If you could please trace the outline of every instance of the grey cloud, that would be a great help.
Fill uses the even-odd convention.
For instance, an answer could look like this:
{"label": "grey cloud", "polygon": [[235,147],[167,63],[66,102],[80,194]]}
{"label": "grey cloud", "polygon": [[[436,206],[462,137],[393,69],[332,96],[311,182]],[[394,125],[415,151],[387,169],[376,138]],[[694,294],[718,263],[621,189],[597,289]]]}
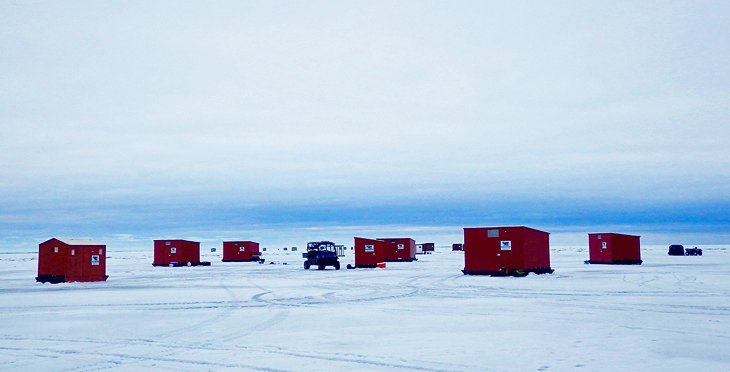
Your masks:
{"label": "grey cloud", "polygon": [[728,28],[720,14],[728,14],[728,5],[721,2],[619,2],[607,4],[566,1],[545,3],[441,2],[248,2],[2,3],[0,44],[5,56],[0,63],[1,189],[8,199],[82,199],[89,195],[110,199],[169,198],[176,193],[217,200],[308,199],[314,197],[373,199],[418,194],[428,198],[455,192],[476,194],[563,194],[655,198],[727,198],[730,154],[721,138],[728,138]]}

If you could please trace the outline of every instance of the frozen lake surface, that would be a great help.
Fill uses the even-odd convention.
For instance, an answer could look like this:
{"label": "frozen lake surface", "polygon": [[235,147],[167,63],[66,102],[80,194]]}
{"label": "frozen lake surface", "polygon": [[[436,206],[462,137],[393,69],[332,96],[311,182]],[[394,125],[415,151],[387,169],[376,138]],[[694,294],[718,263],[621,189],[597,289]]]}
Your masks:
{"label": "frozen lake surface", "polygon": [[[553,274],[515,278],[464,276],[462,252],[438,251],[432,255],[420,255],[417,263],[389,263],[387,269],[304,271],[299,252],[262,252],[268,264],[220,262],[220,252],[203,254],[203,259],[213,262],[211,267],[152,267],[152,249],[142,252],[108,252],[108,282],[44,284],[34,282],[37,266],[36,254],[0,254],[0,369],[21,371],[44,370],[75,371],[125,370],[319,370],[323,371],[382,370],[449,371],[677,370],[730,371],[730,251],[720,247],[706,249],[702,257],[668,257],[665,247],[642,247],[643,266],[584,265],[588,255],[584,248],[552,247]],[[352,256],[342,258],[343,265],[354,262]]]}

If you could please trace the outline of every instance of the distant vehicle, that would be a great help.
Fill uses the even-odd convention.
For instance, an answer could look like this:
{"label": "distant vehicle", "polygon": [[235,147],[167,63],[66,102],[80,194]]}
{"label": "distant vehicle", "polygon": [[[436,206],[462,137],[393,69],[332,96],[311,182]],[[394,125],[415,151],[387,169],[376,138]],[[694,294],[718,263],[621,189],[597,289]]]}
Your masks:
{"label": "distant vehicle", "polygon": [[695,247],[693,248],[689,248],[685,249],[685,255],[690,256],[702,256],[702,249]]}
{"label": "distant vehicle", "polygon": [[683,245],[670,245],[669,248],[668,255],[677,256],[702,256],[702,249],[696,247],[692,248],[684,248]]}
{"label": "distant vehicle", "polygon": [[307,252],[301,254],[305,258],[304,265],[304,269],[308,270],[312,266],[316,266],[320,270],[324,270],[326,266],[333,266],[336,270],[340,270],[340,265],[335,244],[329,241],[320,241],[316,242],[311,242],[307,243]]}
{"label": "distant vehicle", "polygon": [[685,251],[683,246],[681,245],[669,245],[668,255],[673,256],[683,256],[685,255]]}

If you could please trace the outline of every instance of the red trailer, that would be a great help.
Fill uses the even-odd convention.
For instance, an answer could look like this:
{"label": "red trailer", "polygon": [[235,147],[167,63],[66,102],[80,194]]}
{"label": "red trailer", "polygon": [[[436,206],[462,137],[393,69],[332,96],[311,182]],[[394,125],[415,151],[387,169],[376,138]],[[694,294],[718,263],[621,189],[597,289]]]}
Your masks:
{"label": "red trailer", "polygon": [[262,262],[261,255],[259,248],[259,243],[250,241],[231,241],[227,242],[223,242],[223,255],[222,262]]}
{"label": "red trailer", "polygon": [[482,275],[503,276],[507,275],[520,276],[527,275],[530,271],[538,274],[554,272],[550,267],[549,233],[523,226],[515,226],[511,227],[496,227],[464,228],[464,248],[465,265],[463,273],[469,275]]}
{"label": "red trailer", "polygon": [[416,245],[416,253],[419,254],[430,254],[434,252],[435,250],[435,243],[421,243]]}
{"label": "red trailer", "polygon": [[416,247],[415,240],[410,238],[377,238],[385,243],[385,262],[405,261],[409,262],[417,260],[416,257]]}
{"label": "red trailer", "polygon": [[[355,268],[374,268],[378,266],[376,265],[385,261],[386,243],[380,240],[355,237],[354,239],[355,243],[354,247],[355,251]],[[353,268],[350,264],[347,268]]]}
{"label": "red trailer", "polygon": [[63,239],[53,238],[39,244],[38,274],[36,281],[46,283],[105,281],[108,277],[106,273],[106,246],[99,242],[88,239]]}
{"label": "red trailer", "polygon": [[174,267],[181,266],[210,266],[210,262],[200,262],[200,243],[186,240],[174,239],[172,240],[154,240],[154,257],[153,266],[170,266]]}
{"label": "red trailer", "polygon": [[586,262],[593,264],[623,264],[628,265],[633,264],[640,265],[642,262],[640,252],[640,236],[612,233],[594,233],[588,235],[590,260]]}

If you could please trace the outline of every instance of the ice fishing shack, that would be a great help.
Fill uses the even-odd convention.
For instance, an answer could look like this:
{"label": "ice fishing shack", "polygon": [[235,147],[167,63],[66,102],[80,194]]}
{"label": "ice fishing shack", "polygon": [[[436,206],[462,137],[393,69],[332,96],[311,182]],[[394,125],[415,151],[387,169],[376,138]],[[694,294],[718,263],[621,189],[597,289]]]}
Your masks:
{"label": "ice fishing shack", "polygon": [[90,239],[66,238],[52,238],[39,244],[38,267],[38,275],[35,281],[46,283],[106,281],[108,277],[106,273],[106,244]]}
{"label": "ice fishing shack", "polygon": [[640,236],[615,233],[593,233],[588,234],[589,248],[589,259],[586,263],[595,264],[639,265],[642,263],[640,251]]}
{"label": "ice fishing shack", "polygon": [[403,261],[410,262],[416,260],[416,244],[414,239],[408,238],[378,238],[377,240],[383,241],[385,244],[385,256],[384,260],[387,262],[392,262]]}
{"label": "ice fishing shack", "polygon": [[463,246],[465,263],[463,273],[467,275],[517,276],[526,275],[531,272],[538,274],[554,272],[550,265],[549,233],[524,226],[510,226],[508,227],[488,227],[464,228],[464,242]]}
{"label": "ice fishing shack", "polygon": [[355,237],[354,242],[355,268],[374,268],[378,266],[376,265],[385,261],[386,243],[380,240]]}
{"label": "ice fishing shack", "polygon": [[261,261],[261,255],[259,245],[259,243],[251,241],[230,241],[226,242],[223,242],[223,253],[222,262],[257,262]]}
{"label": "ice fishing shack", "polygon": [[154,240],[154,257],[153,266],[169,266],[173,267],[184,266],[210,266],[210,262],[201,262],[200,257],[200,243],[198,242],[179,239],[173,239],[169,240]]}
{"label": "ice fishing shack", "polygon": [[416,246],[416,254],[432,254],[435,250],[435,243],[418,243]]}

